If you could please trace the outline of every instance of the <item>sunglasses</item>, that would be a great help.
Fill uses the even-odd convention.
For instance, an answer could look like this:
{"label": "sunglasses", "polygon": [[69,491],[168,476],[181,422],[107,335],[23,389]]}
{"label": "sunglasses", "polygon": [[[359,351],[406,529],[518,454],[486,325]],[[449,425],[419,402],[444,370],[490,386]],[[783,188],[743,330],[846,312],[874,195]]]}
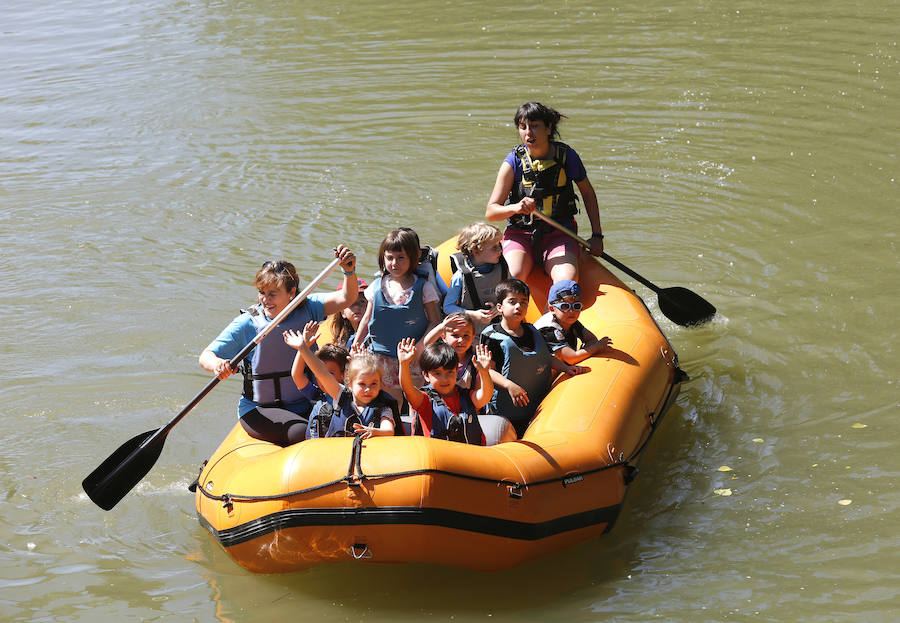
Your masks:
{"label": "sunglasses", "polygon": [[580,311],[584,308],[582,302],[569,303],[567,302],[558,302],[556,303],[550,304],[562,311],[569,311],[570,309],[576,311]]}

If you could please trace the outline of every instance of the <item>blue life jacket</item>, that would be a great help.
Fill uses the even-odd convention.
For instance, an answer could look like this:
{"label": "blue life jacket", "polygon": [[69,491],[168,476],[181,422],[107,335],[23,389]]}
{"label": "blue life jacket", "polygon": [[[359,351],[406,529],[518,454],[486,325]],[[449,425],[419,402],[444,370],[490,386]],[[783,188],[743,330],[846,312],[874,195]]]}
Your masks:
{"label": "blue life jacket", "polygon": [[364,426],[380,425],[380,421],[374,421],[385,407],[390,408],[394,423],[394,435],[403,435],[404,431],[397,402],[392,396],[383,390],[363,409],[361,414],[357,414],[352,402],[352,394],[348,387],[344,387],[338,397],[336,408],[329,398],[318,401],[313,408],[310,417],[306,435],[307,439],[351,436],[355,435],[353,424],[358,423]]}
{"label": "blue life jacket", "polygon": [[369,287],[374,288],[373,309],[368,326],[370,341],[370,348],[373,352],[393,358],[397,358],[397,346],[403,338],[410,337],[419,341],[426,333],[429,323],[424,307],[423,298],[423,289],[427,278],[416,272],[416,280],[413,286],[413,294],[405,305],[389,305],[384,296],[381,285],[382,277],[377,278]]}
{"label": "blue life jacket", "polygon": [[[267,335],[241,364],[241,370],[244,376],[243,396],[263,406],[282,406],[287,403],[309,402],[297,387],[291,376],[291,368],[297,351],[285,343],[281,334],[290,329],[302,333],[304,327],[312,318],[305,302],[280,322],[276,330]],[[247,311],[258,334],[262,330],[272,322],[256,304]]]}
{"label": "blue life jacket", "polygon": [[[448,440],[476,445],[482,445],[484,436],[479,420],[477,412],[470,398],[469,391],[457,389],[460,402],[460,414],[455,414],[448,408],[442,396],[429,384],[420,389],[430,398],[432,414],[431,438]],[[424,434],[421,423],[418,416],[415,421],[416,434]]]}
{"label": "blue life jacket", "polygon": [[484,338],[496,340],[504,352],[505,358],[501,374],[523,388],[527,393],[529,400],[527,405],[520,406],[514,404],[507,390],[497,387],[494,392],[490,405],[494,413],[501,415],[512,421],[525,421],[530,420],[541,401],[548,393],[552,379],[551,353],[539,331],[530,323],[523,323],[522,327],[533,334],[534,351],[524,351],[501,329],[498,322],[486,328],[482,334]]}

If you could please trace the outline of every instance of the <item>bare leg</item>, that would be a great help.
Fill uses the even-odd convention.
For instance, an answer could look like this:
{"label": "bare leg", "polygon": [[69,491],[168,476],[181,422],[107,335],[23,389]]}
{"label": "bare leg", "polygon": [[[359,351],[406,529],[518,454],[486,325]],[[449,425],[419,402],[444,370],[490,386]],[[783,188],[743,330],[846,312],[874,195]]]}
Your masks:
{"label": "bare leg", "polygon": [[504,256],[507,262],[509,269],[511,278],[524,280],[532,270],[533,262],[531,254],[520,249],[511,249],[504,252]]}
{"label": "bare leg", "polygon": [[549,259],[545,262],[545,270],[551,278],[554,283],[564,280],[570,280],[577,281],[578,275],[578,258],[577,254],[566,253]]}

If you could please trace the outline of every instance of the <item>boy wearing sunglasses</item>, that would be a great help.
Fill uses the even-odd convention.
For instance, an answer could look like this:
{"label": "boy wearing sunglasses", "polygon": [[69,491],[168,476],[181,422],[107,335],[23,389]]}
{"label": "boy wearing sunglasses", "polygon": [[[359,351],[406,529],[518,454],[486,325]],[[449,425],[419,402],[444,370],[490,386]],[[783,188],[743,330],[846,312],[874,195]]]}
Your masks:
{"label": "boy wearing sunglasses", "polygon": [[[560,360],[571,365],[576,364],[596,354],[611,345],[612,341],[609,337],[598,338],[578,321],[583,305],[581,298],[582,294],[581,289],[577,282],[570,280],[561,280],[552,285],[548,298],[550,310],[533,325],[539,330],[551,351]],[[577,347],[580,340],[581,348]]]}

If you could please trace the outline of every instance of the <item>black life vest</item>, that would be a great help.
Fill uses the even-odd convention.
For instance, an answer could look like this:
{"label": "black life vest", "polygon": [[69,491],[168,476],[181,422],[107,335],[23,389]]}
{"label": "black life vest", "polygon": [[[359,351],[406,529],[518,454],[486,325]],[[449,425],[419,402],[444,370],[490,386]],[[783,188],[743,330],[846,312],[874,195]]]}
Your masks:
{"label": "black life vest", "polygon": [[[566,174],[566,158],[569,147],[562,142],[553,142],[551,146],[551,152],[546,158],[532,159],[524,144],[517,146],[515,152],[521,163],[523,174],[519,184],[512,187],[505,205],[516,203],[527,197],[533,197],[541,213],[555,220],[569,218],[577,214],[577,199],[572,181]],[[515,214],[508,220],[512,226],[524,229],[534,229],[536,225],[547,226],[543,222],[521,214]]]}
{"label": "black life vest", "polygon": [[471,263],[461,251],[450,256],[451,269],[455,272],[459,270],[463,276],[462,291],[460,297],[459,304],[462,308],[473,310],[483,310],[486,303],[492,304],[496,303],[493,292],[497,284],[509,277],[509,269],[505,258],[501,255],[499,260],[500,270],[494,269],[488,273],[480,273],[474,269]]}

